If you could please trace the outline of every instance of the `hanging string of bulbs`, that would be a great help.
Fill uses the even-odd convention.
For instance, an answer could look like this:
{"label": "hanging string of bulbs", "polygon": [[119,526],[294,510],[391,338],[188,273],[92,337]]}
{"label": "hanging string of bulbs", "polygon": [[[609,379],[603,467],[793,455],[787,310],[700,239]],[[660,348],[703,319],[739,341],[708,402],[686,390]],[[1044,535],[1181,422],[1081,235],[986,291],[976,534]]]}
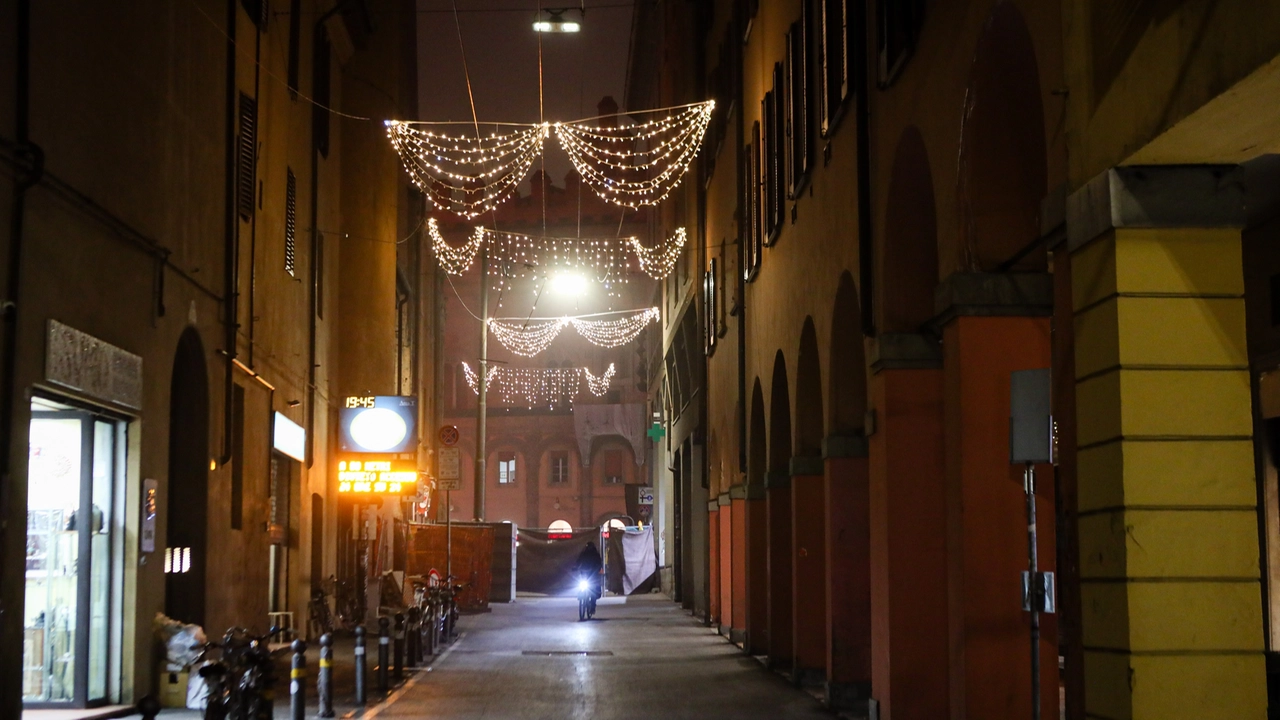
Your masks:
{"label": "hanging string of bulbs", "polygon": [[[550,410],[565,403],[571,407],[576,397],[581,393],[584,378],[589,392],[596,397],[605,395],[616,372],[615,365],[611,363],[602,375],[596,377],[587,367],[567,368],[517,368],[493,366],[486,373],[485,386],[488,392],[493,393],[506,405],[525,404],[529,408],[547,406]],[[462,365],[467,383],[478,396],[480,387],[478,374],[464,361]]]}
{"label": "hanging string of bulbs", "polygon": [[[623,125],[618,122],[629,116],[625,113],[578,121],[522,125],[506,123],[523,129],[503,134],[495,132],[486,137],[441,134],[430,128],[450,123],[385,121],[389,138],[415,184],[434,206],[469,219],[493,210],[511,197],[543,151],[545,140],[552,132],[583,180],[603,200],[629,208],[659,205],[681,182],[700,147],[715,105],[714,100],[694,104],[648,111],[668,116],[638,124]],[[607,119],[613,122],[605,126],[589,122]]]}
{"label": "hanging string of bulbs", "polygon": [[469,239],[460,246],[451,245],[442,237],[436,218],[428,218],[427,225],[431,245],[443,269],[449,274],[460,275],[472,267],[481,247],[488,244],[491,276],[497,276],[500,286],[509,278],[544,275],[557,270],[585,271],[607,288],[618,283],[626,283],[632,268],[632,254],[641,272],[656,280],[664,279],[672,272],[687,241],[685,228],[677,228],[671,237],[652,247],[646,247],[637,237],[619,238],[576,238],[535,236],[477,227]]}
{"label": "hanging string of bulbs", "polygon": [[524,320],[488,319],[488,328],[502,345],[515,354],[532,358],[544,351],[566,327],[572,326],[579,334],[593,344],[606,348],[615,348],[630,343],[643,332],[647,325],[660,317],[660,310],[655,307],[632,312],[629,316],[611,320],[593,320],[582,317],[567,317],[528,321]]}

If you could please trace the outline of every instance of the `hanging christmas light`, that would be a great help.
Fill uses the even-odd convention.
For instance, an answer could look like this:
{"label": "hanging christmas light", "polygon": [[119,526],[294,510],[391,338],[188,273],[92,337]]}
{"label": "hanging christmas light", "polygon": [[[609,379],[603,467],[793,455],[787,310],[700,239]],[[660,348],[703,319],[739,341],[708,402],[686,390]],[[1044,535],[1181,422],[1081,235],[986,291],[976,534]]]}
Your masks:
{"label": "hanging christmas light", "polygon": [[549,132],[547,124],[536,125],[504,135],[492,134],[486,137],[451,136],[439,134],[413,125],[433,125],[429,123],[408,123],[389,119],[386,123],[390,140],[416,185],[434,206],[469,219],[493,210],[513,195],[543,150],[543,143]]}
{"label": "hanging christmas light", "polygon": [[557,319],[519,320],[492,318],[487,321],[490,330],[503,346],[515,354],[527,357],[537,356],[548,347],[566,326],[571,326],[591,343],[604,348],[614,348],[630,343],[644,330],[647,325],[660,317],[660,310],[655,307],[632,312],[630,316],[612,320],[589,319],[593,316],[565,317]]}
{"label": "hanging christmas light", "polygon": [[700,147],[714,107],[714,101],[706,101],[686,108],[665,118],[631,126],[611,126],[588,125],[584,122],[560,123],[553,126],[557,138],[585,183],[604,200],[630,208],[658,205],[679,185]]}
{"label": "hanging christmas light", "polygon": [[427,223],[433,249],[445,270],[454,275],[460,275],[471,267],[482,244],[488,244],[490,255],[490,272],[499,286],[516,277],[547,277],[559,271],[579,272],[608,288],[627,281],[634,269],[631,254],[639,270],[656,280],[664,279],[671,273],[687,241],[685,228],[677,228],[673,235],[652,248],[645,246],[637,237],[617,238],[575,238],[534,236],[477,227],[471,239],[461,246],[450,245],[442,236],[435,218],[430,218]]}
{"label": "hanging christmas light", "polygon": [[429,129],[446,123],[386,121],[388,136],[414,182],[434,206],[470,219],[491,211],[514,194],[544,149],[545,139],[553,132],[582,178],[602,199],[629,208],[658,205],[679,185],[700,147],[714,107],[714,100],[691,105],[654,110],[649,113],[669,113],[666,117],[638,124],[590,125],[608,118],[625,119],[625,113],[584,121],[531,124],[503,123],[517,129],[505,134],[493,133],[487,136],[447,135]]}
{"label": "hanging christmas light", "polygon": [[[486,372],[486,389],[490,396],[498,398],[501,404],[512,405],[518,400],[530,408],[545,406],[552,409],[561,404],[572,405],[574,398],[581,393],[584,377],[589,391],[596,396],[602,396],[608,392],[611,380],[616,373],[615,364],[611,364],[601,376],[595,376],[586,367],[570,368],[515,368],[496,366]],[[462,365],[467,384],[479,395],[479,375],[464,361]]]}
{"label": "hanging christmas light", "polygon": [[470,240],[459,248],[449,245],[441,235],[435,218],[429,218],[427,222],[428,232],[432,242],[432,248],[443,269],[448,273],[454,275],[460,275],[470,267],[484,241],[484,235],[483,228],[478,227]]}

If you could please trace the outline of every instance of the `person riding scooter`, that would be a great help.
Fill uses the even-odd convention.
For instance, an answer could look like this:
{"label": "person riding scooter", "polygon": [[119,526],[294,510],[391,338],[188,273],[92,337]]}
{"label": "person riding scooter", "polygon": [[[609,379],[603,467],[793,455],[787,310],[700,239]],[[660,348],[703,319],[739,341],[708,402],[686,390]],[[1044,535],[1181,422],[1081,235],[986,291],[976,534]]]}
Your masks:
{"label": "person riding scooter", "polygon": [[601,571],[603,564],[600,554],[593,542],[587,542],[584,548],[579,555],[574,565],[575,591],[582,591],[581,583],[587,583],[590,594],[590,614],[594,613],[595,603],[601,595]]}

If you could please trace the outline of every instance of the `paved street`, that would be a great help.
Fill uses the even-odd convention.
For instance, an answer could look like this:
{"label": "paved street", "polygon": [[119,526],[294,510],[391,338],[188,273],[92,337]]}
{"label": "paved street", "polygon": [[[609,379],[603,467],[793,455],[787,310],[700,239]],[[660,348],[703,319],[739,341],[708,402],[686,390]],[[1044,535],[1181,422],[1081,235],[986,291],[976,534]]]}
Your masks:
{"label": "paved street", "polygon": [[550,719],[617,720],[628,718],[831,718],[813,697],[796,689],[689,616],[661,594],[641,597],[602,599],[595,620],[577,623],[576,600],[569,598],[523,598],[511,605],[495,605],[492,613],[464,618],[460,642],[428,671],[417,675],[385,706],[371,710],[365,716],[462,720]]}

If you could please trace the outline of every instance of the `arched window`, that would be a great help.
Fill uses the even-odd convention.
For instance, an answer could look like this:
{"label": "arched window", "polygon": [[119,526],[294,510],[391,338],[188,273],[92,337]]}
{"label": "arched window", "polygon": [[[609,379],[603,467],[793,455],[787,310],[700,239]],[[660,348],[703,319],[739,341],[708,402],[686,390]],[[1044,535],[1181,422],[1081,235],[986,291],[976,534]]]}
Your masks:
{"label": "arched window", "polygon": [[572,532],[573,528],[567,521],[561,520],[557,520],[548,525],[548,531],[554,533],[563,533]]}

